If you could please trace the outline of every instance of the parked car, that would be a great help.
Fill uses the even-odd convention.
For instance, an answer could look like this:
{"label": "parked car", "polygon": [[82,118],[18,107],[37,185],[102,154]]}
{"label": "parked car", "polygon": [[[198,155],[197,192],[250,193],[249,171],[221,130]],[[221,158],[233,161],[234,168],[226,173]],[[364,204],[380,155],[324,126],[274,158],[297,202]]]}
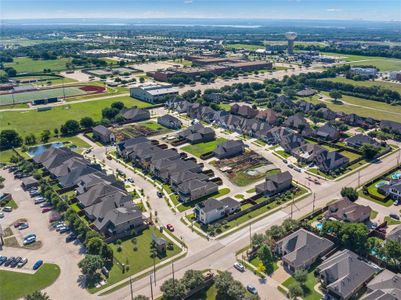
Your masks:
{"label": "parked car", "polygon": [[52,207],[52,204],[49,202],[45,202],[41,204],[40,203],[40,208],[51,207]]}
{"label": "parked car", "polygon": [[36,236],[31,236],[33,237],[30,237],[26,239],[24,239],[23,243],[24,245],[28,245],[33,243],[36,242]]}
{"label": "parked car", "polygon": [[294,165],[290,164],[287,166],[292,169],[293,167],[294,169]]}
{"label": "parked car", "polygon": [[10,257],[4,262],[4,266],[7,267],[10,265],[15,258],[16,257]]}
{"label": "parked car", "polygon": [[12,212],[12,207],[8,206],[6,206],[3,208],[3,212]]}
{"label": "parked car", "polygon": [[38,260],[33,266],[33,270],[37,270],[43,263],[43,260]]}
{"label": "parked car", "polygon": [[56,226],[55,228],[58,233],[61,229],[62,228],[66,226],[64,223],[61,223],[57,225]]}
{"label": "parked car", "polygon": [[256,295],[258,293],[256,288],[255,287],[251,285],[247,285],[247,290],[252,294]]}
{"label": "parked car", "polygon": [[245,268],[241,263],[237,262],[235,263],[234,264],[234,268],[241,272],[244,272],[245,270]]}
{"label": "parked car", "polygon": [[400,216],[394,213],[391,213],[389,216],[394,219],[399,220],[400,220]]}
{"label": "parked car", "polygon": [[157,195],[160,199],[161,198],[163,197],[163,193],[159,191],[157,191]]}
{"label": "parked car", "polygon": [[5,256],[0,256],[0,266],[4,264],[7,259],[7,257]]}
{"label": "parked car", "polygon": [[17,228],[25,222],[18,221],[14,223],[14,228]]}
{"label": "parked car", "polygon": [[34,204],[36,205],[44,202],[47,200],[44,198],[40,199],[35,199]]}
{"label": "parked car", "polygon": [[76,234],[72,233],[68,235],[65,240],[66,240],[67,243],[71,242],[75,240],[76,240],[77,237]]}
{"label": "parked car", "polygon": [[29,228],[29,224],[26,222],[21,224],[17,227],[19,228],[17,229],[22,230]]}
{"label": "parked car", "polygon": [[22,259],[22,257],[17,257],[11,262],[10,267],[15,268]]}
{"label": "parked car", "polygon": [[26,258],[22,258],[22,260],[18,263],[17,267],[19,268],[22,268],[28,261],[28,259]]}
{"label": "parked car", "polygon": [[169,231],[173,232],[174,230],[174,228],[172,224],[167,224],[166,227]]}
{"label": "parked car", "polygon": [[4,218],[4,213],[2,212],[0,212],[0,219],[3,218]]}
{"label": "parked car", "polygon": [[64,226],[60,228],[59,231],[60,234],[64,233],[69,231],[71,229],[67,226]]}
{"label": "parked car", "polygon": [[131,183],[134,183],[134,181],[132,177],[128,177],[130,178],[127,178],[127,181]]}
{"label": "parked car", "polygon": [[42,209],[42,213],[44,213],[48,212],[52,210],[52,208],[48,207],[46,207]]}

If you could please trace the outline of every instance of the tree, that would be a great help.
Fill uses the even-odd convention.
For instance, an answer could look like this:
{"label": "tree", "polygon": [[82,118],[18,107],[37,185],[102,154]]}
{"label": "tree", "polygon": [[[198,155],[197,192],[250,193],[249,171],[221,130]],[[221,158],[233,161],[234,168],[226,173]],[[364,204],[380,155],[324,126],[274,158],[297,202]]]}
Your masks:
{"label": "tree", "polygon": [[202,273],[202,271],[196,270],[187,270],[184,274],[183,279],[182,277],[181,281],[188,290],[194,289],[196,287],[202,285],[204,281],[204,277]]}
{"label": "tree", "polygon": [[102,116],[103,118],[111,120],[112,119],[119,113],[119,110],[115,108],[111,108],[107,107],[102,110]]}
{"label": "tree", "polygon": [[13,148],[20,147],[22,144],[22,139],[16,131],[12,129],[8,129],[6,130],[2,130],[0,133],[0,150],[7,150]]}
{"label": "tree", "polygon": [[145,78],[144,77],[140,77],[139,79],[140,83],[144,83],[145,82]]}
{"label": "tree", "polygon": [[123,102],[119,101],[115,102],[114,101],[111,105],[111,108],[116,108],[114,109],[122,110],[125,106]]}
{"label": "tree", "polygon": [[277,240],[282,237],[284,233],[283,234],[283,229],[282,227],[277,225],[273,225],[270,229],[266,231],[266,236],[272,239],[273,240]]}
{"label": "tree", "polygon": [[36,143],[36,138],[34,134],[32,133],[28,135],[25,138],[25,145],[32,145]]}
{"label": "tree", "polygon": [[149,300],[149,298],[143,295],[139,295],[137,296],[136,296],[132,299],[135,300]]}
{"label": "tree", "polygon": [[334,102],[337,102],[337,100],[342,98],[342,94],[337,90],[332,90],[329,94],[330,97],[334,99]]}
{"label": "tree", "polygon": [[346,197],[351,201],[355,201],[357,200],[359,196],[357,190],[352,188],[353,187],[343,187],[341,191],[341,195],[342,197]]}
{"label": "tree", "polygon": [[380,149],[380,148],[370,144],[363,144],[360,149],[360,150],[363,154],[363,157],[367,159],[367,160],[371,160],[372,159],[379,153]]}
{"label": "tree", "polygon": [[81,270],[81,272],[85,275],[90,279],[93,279],[95,275],[97,270],[101,269],[103,266],[103,261],[99,255],[95,255],[87,254],[79,263],[78,265]]}
{"label": "tree", "polygon": [[216,276],[215,283],[216,288],[218,292],[217,297],[217,299],[230,299],[239,300],[244,298],[246,292],[245,289],[239,281],[235,281],[232,276],[232,274],[226,271],[227,272],[222,272],[218,275]]}
{"label": "tree", "polygon": [[252,236],[252,246],[256,247],[260,247],[265,241],[266,237],[262,234],[259,234],[257,233]]}
{"label": "tree", "polygon": [[261,261],[266,268],[267,273],[269,273],[269,274],[273,272],[273,267],[274,257],[271,250],[269,246],[265,245],[262,245],[259,249],[257,253],[258,256]]}
{"label": "tree", "polygon": [[64,125],[61,126],[61,131],[62,135],[66,136],[70,135],[74,135],[78,132],[80,128],[79,123],[75,120],[67,120]]}
{"label": "tree", "polygon": [[285,232],[290,232],[295,230],[300,226],[299,221],[294,219],[289,218],[285,220],[284,220],[282,224],[282,226]]}
{"label": "tree", "polygon": [[25,300],[50,300],[50,297],[45,293],[47,292],[36,291],[31,294],[27,295],[25,298]]}
{"label": "tree", "polygon": [[384,251],[387,257],[392,261],[394,265],[400,264],[401,262],[401,244],[396,241],[390,240],[386,240],[385,246],[384,247]]}
{"label": "tree", "polygon": [[83,117],[80,121],[80,123],[81,127],[86,129],[89,128],[93,127],[95,123],[93,119],[90,117]]}
{"label": "tree", "polygon": [[59,132],[58,128],[55,128],[53,132],[54,132],[55,136],[58,136]]}
{"label": "tree", "polygon": [[289,293],[290,300],[291,299],[296,299],[298,297],[303,297],[304,293],[302,288],[300,284],[297,282],[292,284],[288,287]]}
{"label": "tree", "polygon": [[49,130],[44,130],[41,134],[41,142],[46,143],[48,142],[50,138],[50,134],[51,134]]}
{"label": "tree", "polygon": [[165,300],[171,300],[184,298],[186,294],[186,290],[185,285],[178,280],[176,279],[168,279],[161,285],[160,289],[163,293],[162,299]]}
{"label": "tree", "polygon": [[94,237],[87,240],[89,241],[86,243],[86,247],[89,254],[99,255],[102,247],[103,247],[103,243],[104,243],[102,239],[98,237]]}
{"label": "tree", "polygon": [[293,275],[294,279],[302,285],[300,286],[303,286],[307,280],[307,276],[308,272],[305,270],[296,270],[294,274]]}

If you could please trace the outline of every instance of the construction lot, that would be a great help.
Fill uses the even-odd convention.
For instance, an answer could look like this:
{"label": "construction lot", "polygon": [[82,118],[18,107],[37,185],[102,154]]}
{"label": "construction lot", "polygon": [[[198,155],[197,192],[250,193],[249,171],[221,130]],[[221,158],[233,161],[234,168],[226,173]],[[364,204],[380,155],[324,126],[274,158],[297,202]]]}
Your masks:
{"label": "construction lot", "polygon": [[167,133],[171,131],[171,130],[167,128],[152,121],[147,121],[147,122],[132,124],[125,125],[121,127],[115,128],[111,128],[118,142],[128,139],[137,137],[142,136],[148,137]]}

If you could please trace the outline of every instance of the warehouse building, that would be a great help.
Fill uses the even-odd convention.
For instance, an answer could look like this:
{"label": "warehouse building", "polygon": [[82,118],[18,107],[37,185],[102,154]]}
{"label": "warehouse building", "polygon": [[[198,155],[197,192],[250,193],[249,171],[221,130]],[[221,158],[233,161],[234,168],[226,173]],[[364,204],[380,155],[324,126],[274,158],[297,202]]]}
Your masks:
{"label": "warehouse building", "polygon": [[161,102],[166,96],[171,95],[178,95],[178,89],[177,89],[171,85],[150,84],[146,85],[140,85],[134,86],[130,88],[130,96],[153,104]]}

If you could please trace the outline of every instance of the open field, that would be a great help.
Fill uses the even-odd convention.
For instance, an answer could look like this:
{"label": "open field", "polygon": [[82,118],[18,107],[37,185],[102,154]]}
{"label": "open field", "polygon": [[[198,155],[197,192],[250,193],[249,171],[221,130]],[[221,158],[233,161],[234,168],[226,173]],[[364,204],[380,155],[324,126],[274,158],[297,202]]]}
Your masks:
{"label": "open field", "polygon": [[188,145],[181,148],[182,150],[187,152],[199,158],[202,154],[213,151],[217,146],[219,144],[226,141],[226,139],[222,138],[217,138],[216,140],[204,143],[201,143],[192,145]]}
{"label": "open field", "polygon": [[44,86],[49,86],[59,84],[64,84],[76,82],[76,80],[69,78],[61,78],[57,76],[43,75],[39,75],[37,76],[21,76],[13,77],[10,79],[15,80],[23,81],[19,83],[21,84],[19,85],[25,85]]}
{"label": "open field", "polygon": [[401,59],[395,59],[382,57],[372,56],[365,56],[357,55],[345,54],[326,52],[321,52],[321,54],[325,55],[338,57],[343,60],[347,62],[351,63],[352,66],[372,65],[380,69],[380,71],[396,71],[401,69]]}
{"label": "open field", "polygon": [[0,105],[6,104],[7,105],[15,103],[23,103],[30,102],[34,100],[42,99],[55,98],[60,98],[67,97],[87,95],[87,92],[76,86],[72,86],[72,87],[45,89],[19,93],[0,95]]}
{"label": "open field", "polygon": [[[160,238],[164,238],[168,241],[157,229],[151,227],[136,237],[136,244],[133,243],[131,239],[124,240],[121,245],[121,251],[118,251],[118,245],[114,243],[110,244],[113,250],[114,257],[121,263],[129,266],[129,270],[123,273],[116,261],[109,273],[110,274],[106,284],[101,289],[113,284],[150,267],[153,266],[153,259],[151,256],[151,248],[152,234]],[[178,246],[174,244],[174,250],[167,250],[165,257],[156,257],[155,262],[157,264],[164,260],[165,260],[178,254],[182,251]],[[96,291],[100,289],[91,289],[91,292]],[[134,247],[136,247],[137,251],[134,251]]]}
{"label": "open field", "polygon": [[29,274],[5,270],[0,270],[0,299],[5,300],[9,300],[18,299],[23,297],[34,292],[35,291],[43,289],[52,284],[56,280],[60,273],[60,269],[57,265],[51,264],[43,264],[35,274]]}
{"label": "open field", "polygon": [[[369,117],[374,118],[380,120],[388,120],[399,121],[401,117],[401,106],[394,106],[386,103],[355,97],[343,95],[341,100],[347,103],[339,104],[334,104],[330,101],[324,102],[327,106],[329,108],[337,112],[354,113],[364,117]],[[320,96],[315,96],[311,98],[307,98],[307,97],[303,100],[311,102],[315,104],[323,102],[317,99]],[[328,92],[322,92],[322,94],[328,95]]]}
{"label": "open field", "polygon": [[2,125],[2,129],[14,129],[23,137],[31,133],[35,133],[38,137],[43,130],[48,129],[52,132],[54,128],[58,128],[68,120],[79,120],[83,117],[91,117],[98,122],[101,118],[101,112],[103,108],[108,107],[114,102],[119,101],[123,102],[128,107],[136,106],[141,107],[151,106],[152,105],[130,97],[117,97],[107,99],[85,102],[54,107],[51,110],[39,112],[35,110],[23,111],[9,111],[0,113],[0,122]]}
{"label": "open field", "polygon": [[395,91],[401,93],[401,82],[400,84],[391,82],[381,81],[357,81],[345,78],[346,77],[338,77],[334,78],[331,78],[323,79],[328,81],[345,83],[347,84],[351,84],[355,86],[366,86],[364,87],[378,86]]}
{"label": "open field", "polygon": [[224,47],[228,49],[233,49],[231,48],[238,49],[244,49],[253,51],[259,49],[264,49],[265,47],[260,45],[244,44],[225,44]]}
{"label": "open field", "polygon": [[5,63],[5,67],[11,67],[15,69],[19,73],[28,73],[43,72],[44,69],[49,69],[52,71],[61,71],[66,69],[66,63],[71,61],[67,58],[60,58],[53,60],[34,60],[30,58],[26,57],[21,57],[19,58],[15,58],[12,63]]}
{"label": "open field", "polygon": [[37,40],[33,40],[26,38],[18,37],[20,38],[8,38],[2,39],[2,44],[7,45],[19,45],[24,47],[29,46],[31,46],[44,43],[58,43],[66,41],[61,39],[57,40]]}

